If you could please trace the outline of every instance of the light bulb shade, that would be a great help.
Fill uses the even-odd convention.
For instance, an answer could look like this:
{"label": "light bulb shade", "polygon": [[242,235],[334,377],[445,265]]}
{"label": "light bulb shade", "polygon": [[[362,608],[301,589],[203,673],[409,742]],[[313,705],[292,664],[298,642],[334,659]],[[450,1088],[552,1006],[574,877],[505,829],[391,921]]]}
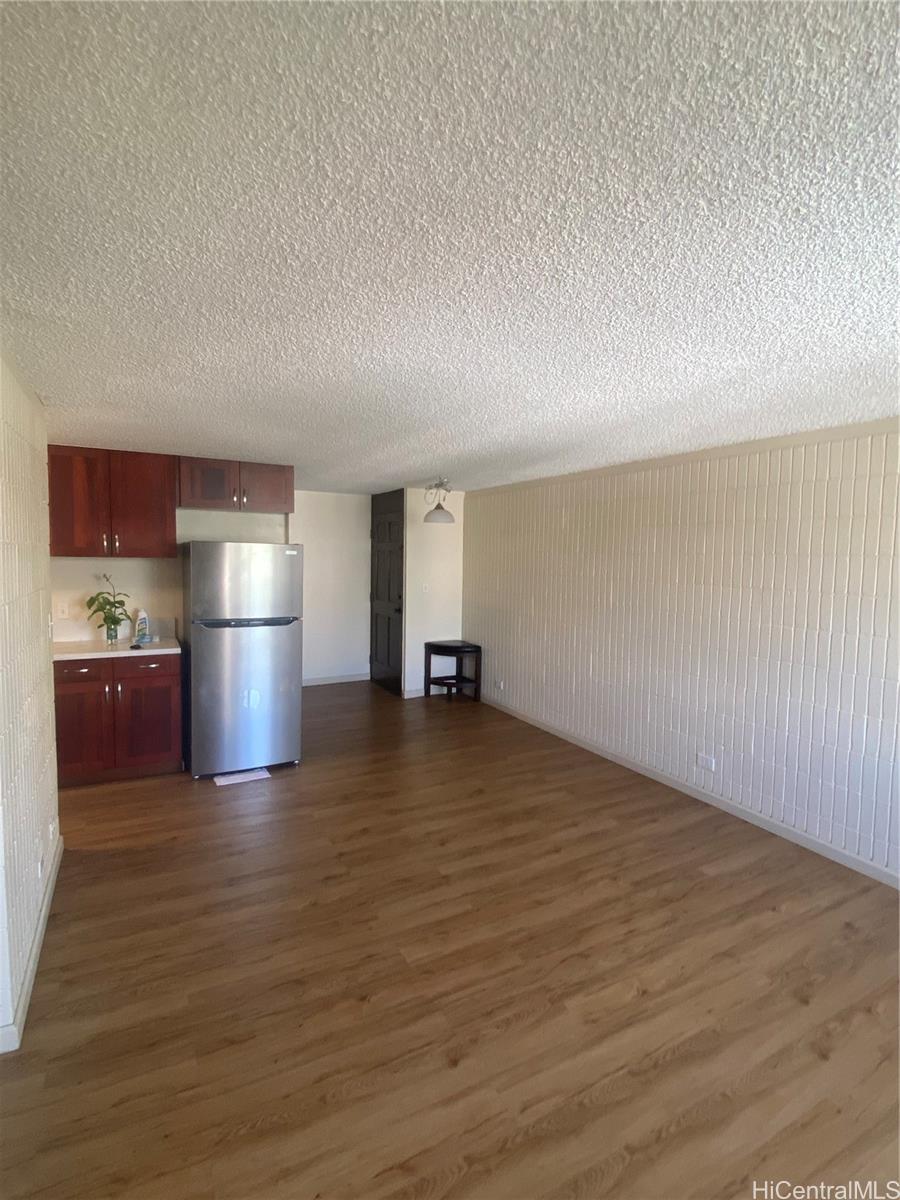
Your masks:
{"label": "light bulb shade", "polygon": [[438,502],[433,509],[426,513],[424,517],[424,523],[439,523],[448,524],[455,523],[455,519],[452,513],[444,508],[442,504]]}

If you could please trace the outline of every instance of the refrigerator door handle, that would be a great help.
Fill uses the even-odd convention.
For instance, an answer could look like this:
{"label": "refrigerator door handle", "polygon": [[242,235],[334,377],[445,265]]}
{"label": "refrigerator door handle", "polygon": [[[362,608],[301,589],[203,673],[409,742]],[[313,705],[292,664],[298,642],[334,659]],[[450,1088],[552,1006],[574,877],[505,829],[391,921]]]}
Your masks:
{"label": "refrigerator door handle", "polygon": [[217,619],[210,618],[204,619],[194,619],[191,623],[207,629],[232,628],[258,628],[288,626],[301,619],[295,615],[290,617],[229,619],[225,618]]}

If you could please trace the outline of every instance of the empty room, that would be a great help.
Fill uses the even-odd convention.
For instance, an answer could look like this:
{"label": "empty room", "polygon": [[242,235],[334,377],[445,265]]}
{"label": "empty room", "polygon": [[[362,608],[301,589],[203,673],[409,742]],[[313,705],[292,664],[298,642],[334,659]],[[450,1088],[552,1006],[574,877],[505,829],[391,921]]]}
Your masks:
{"label": "empty room", "polygon": [[897,236],[899,6],[893,3],[250,0],[2,0],[0,18],[0,1188],[4,1200],[898,1200],[898,885],[900,881]]}

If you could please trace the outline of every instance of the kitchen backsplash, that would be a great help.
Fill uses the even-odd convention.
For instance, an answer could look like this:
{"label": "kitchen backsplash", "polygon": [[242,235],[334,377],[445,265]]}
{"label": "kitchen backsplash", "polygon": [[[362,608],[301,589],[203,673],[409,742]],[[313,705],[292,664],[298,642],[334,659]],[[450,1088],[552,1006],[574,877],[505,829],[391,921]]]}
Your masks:
{"label": "kitchen backsplash", "polygon": [[[152,620],[163,618],[180,624],[182,603],[182,569],[180,559],[51,558],[50,574],[54,641],[77,641],[103,639],[103,630],[96,627],[97,619],[88,619],[85,601],[91,594],[108,586],[103,578],[104,573],[110,574],[117,590],[128,594],[126,602],[130,616],[139,608],[145,609]],[[121,636],[128,636],[131,631],[130,626],[122,628]]]}

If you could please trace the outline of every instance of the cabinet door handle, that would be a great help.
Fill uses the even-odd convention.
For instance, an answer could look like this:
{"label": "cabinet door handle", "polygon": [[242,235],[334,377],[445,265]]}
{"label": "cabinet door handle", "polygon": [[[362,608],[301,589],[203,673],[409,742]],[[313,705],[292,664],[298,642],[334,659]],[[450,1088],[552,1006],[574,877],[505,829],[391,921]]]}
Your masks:
{"label": "cabinet door handle", "polygon": [[111,688],[109,682],[105,686],[105,696],[108,704],[111,700]]}
{"label": "cabinet door handle", "polygon": [[238,490],[234,488],[233,493],[233,505],[238,506]]}
{"label": "cabinet door handle", "polygon": [[157,662],[148,664],[138,664],[139,669],[156,669],[161,665]]}
{"label": "cabinet door handle", "polygon": [[122,699],[123,691],[123,685],[120,681],[116,685],[117,695],[120,701]]}
{"label": "cabinet door handle", "polygon": [[106,532],[102,532],[102,542],[104,556],[109,553],[108,542],[108,536]]}
{"label": "cabinet door handle", "polygon": [[76,669],[76,673],[88,673],[90,669],[91,668],[82,667],[84,668],[80,668]]}
{"label": "cabinet door handle", "polygon": [[114,552],[117,556],[119,553],[119,536],[116,532],[114,535]]}
{"label": "cabinet door handle", "polygon": [[242,506],[246,506],[248,501],[246,489],[243,490]]}

